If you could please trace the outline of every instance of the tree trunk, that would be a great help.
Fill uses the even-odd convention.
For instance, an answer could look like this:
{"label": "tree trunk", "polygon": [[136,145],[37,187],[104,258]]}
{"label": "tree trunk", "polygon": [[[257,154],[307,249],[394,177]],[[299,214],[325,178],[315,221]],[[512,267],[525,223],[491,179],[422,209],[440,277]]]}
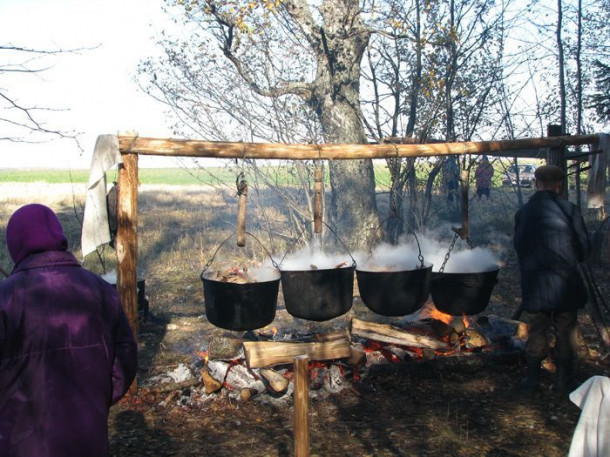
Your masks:
{"label": "tree trunk", "polygon": [[[321,122],[325,143],[366,143],[366,137],[362,122],[362,114],[359,100],[361,64],[362,58],[368,44],[370,33],[361,21],[359,3],[355,0],[328,0],[321,6],[320,11],[323,17],[323,26],[319,31],[319,40],[313,42],[317,58],[317,70],[313,93],[308,103],[314,108]],[[331,192],[330,212],[331,224],[337,231],[338,236],[351,248],[364,247],[370,234],[379,224],[375,195],[375,182],[372,160],[355,160],[333,162],[329,164]]]}
{"label": "tree trunk", "polygon": [[558,12],[556,36],[558,51],[559,81],[560,103],[560,117],[561,133],[562,135],[566,133],[566,99],[565,76],[564,50],[562,38],[563,11],[562,0],[558,0],[557,4],[558,6]]}

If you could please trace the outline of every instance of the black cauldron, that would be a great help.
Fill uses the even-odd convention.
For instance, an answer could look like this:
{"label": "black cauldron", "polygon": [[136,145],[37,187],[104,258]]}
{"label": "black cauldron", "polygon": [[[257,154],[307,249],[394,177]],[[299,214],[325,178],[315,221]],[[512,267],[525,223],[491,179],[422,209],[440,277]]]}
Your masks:
{"label": "black cauldron", "polygon": [[241,284],[219,281],[207,278],[203,273],[201,277],[203,284],[206,315],[209,321],[215,326],[229,330],[238,331],[254,330],[266,326],[274,320],[275,316],[280,280],[279,276],[275,279],[268,281],[245,283]]}
{"label": "black cauldron", "polygon": [[420,309],[426,301],[430,292],[432,273],[432,264],[411,270],[393,271],[370,271],[358,269],[356,271],[358,286],[363,303],[371,310],[381,315],[388,316],[400,316],[410,314]]}
{"label": "black cauldron", "polygon": [[322,321],[329,320],[346,313],[351,309],[353,301],[353,290],[355,266],[312,270],[280,270],[282,288],[286,309],[292,316],[313,321]]}
{"label": "black cauldron", "polygon": [[[146,297],[145,286],[145,279],[137,279],[136,285],[137,291],[138,314],[141,320],[147,320],[149,316],[149,302]],[[116,289],[117,287],[116,282],[111,282],[112,286]]]}
{"label": "black cauldron", "polygon": [[487,307],[493,288],[497,282],[498,268],[489,271],[470,273],[448,273],[432,272],[431,295],[436,308],[446,314],[455,316],[470,315],[474,315],[481,312]]}

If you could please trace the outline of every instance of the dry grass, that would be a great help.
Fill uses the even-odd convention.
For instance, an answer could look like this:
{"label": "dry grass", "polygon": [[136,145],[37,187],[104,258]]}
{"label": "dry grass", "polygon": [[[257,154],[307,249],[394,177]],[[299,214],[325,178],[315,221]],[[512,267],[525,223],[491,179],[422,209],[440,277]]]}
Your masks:
{"label": "dry grass", "polygon": [[[472,366],[462,362],[449,366],[434,362],[408,364],[369,375],[363,382],[327,400],[312,402],[312,454],[323,456],[367,455],[374,456],[450,456],[470,457],[565,456],[579,411],[566,400],[559,400],[545,392],[537,399],[524,398],[514,390],[523,373],[520,364]],[[227,188],[140,186],[138,211],[139,275],[144,278],[154,318],[140,329],[140,382],[179,363],[193,361],[193,354],[220,332],[204,319],[203,294],[199,275],[222,241],[234,233],[237,207],[233,189]],[[142,388],[137,397],[125,401],[111,409],[110,430],[111,456],[168,455],[263,455],[289,457],[292,447],[291,410],[257,403],[235,404],[228,400],[187,406],[175,402],[161,407],[164,396]],[[496,249],[504,264],[487,312],[509,317],[520,302],[518,272],[511,245],[512,221],[516,205],[513,194],[495,189],[492,202],[472,200],[470,227],[473,244]],[[9,215],[23,204],[35,202],[45,203],[58,213],[77,258],[85,190],[67,185],[24,184],[1,184],[0,189],[0,233],[3,237]],[[281,233],[291,235],[282,202],[271,192],[249,198],[247,227],[268,249],[284,253],[288,237],[273,236],[261,229],[272,221]],[[93,254],[85,258],[84,266],[98,273],[115,267],[114,251],[107,247],[101,255],[105,265]],[[429,228],[459,224],[459,220],[446,222],[450,211],[443,197],[438,195]],[[262,260],[266,256],[256,242],[249,242],[247,256]],[[235,255],[234,242],[226,242],[215,262]],[[11,264],[3,242],[0,248],[0,266],[9,271]],[[595,360],[586,365],[586,375],[598,374],[603,368]],[[380,210],[387,209],[387,202],[380,196]],[[589,341],[596,339],[589,323]],[[278,316],[288,314],[278,308]]]}

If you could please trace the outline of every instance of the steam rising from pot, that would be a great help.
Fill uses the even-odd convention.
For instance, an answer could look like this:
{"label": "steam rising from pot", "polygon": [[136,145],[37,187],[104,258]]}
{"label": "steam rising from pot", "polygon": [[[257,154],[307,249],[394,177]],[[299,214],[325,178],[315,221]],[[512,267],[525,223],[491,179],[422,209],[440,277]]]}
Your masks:
{"label": "steam rising from pot", "polygon": [[287,271],[291,270],[298,271],[303,271],[315,269],[332,269],[344,266],[352,266],[352,260],[348,254],[328,253],[321,252],[320,250],[311,250],[306,247],[298,251],[287,255],[281,262],[280,269]]}
{"label": "steam rising from pot", "polygon": [[[354,255],[359,270],[378,271],[386,270],[391,271],[412,270],[418,268],[421,264],[418,258],[419,250],[414,237],[410,236],[397,245],[391,245],[383,242],[373,249],[370,256],[368,252],[358,252]],[[444,273],[475,273],[489,271],[499,268],[500,261],[497,255],[489,249],[478,247],[471,249],[456,243],[444,268]],[[425,265],[433,264],[433,271],[438,272],[444,261],[449,248],[449,240],[441,241],[417,233]]]}
{"label": "steam rising from pot", "polygon": [[[354,255],[359,270],[370,271],[399,271],[412,270],[420,267],[421,263],[418,257],[419,253],[416,245],[403,244],[401,245],[391,245],[387,243],[382,243],[373,249],[370,254],[366,252],[359,251]],[[424,262],[429,266],[429,262]]]}

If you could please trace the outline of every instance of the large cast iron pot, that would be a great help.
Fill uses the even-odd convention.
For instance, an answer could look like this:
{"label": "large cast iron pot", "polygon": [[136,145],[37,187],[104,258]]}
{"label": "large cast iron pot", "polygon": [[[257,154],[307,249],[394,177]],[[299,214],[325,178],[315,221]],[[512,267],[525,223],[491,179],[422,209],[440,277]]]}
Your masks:
{"label": "large cast iron pot", "polygon": [[355,265],[348,267],[311,270],[280,270],[281,280],[286,309],[294,317],[315,321],[325,321],[346,313],[351,309],[353,301],[353,286]]}
{"label": "large cast iron pot", "polygon": [[[139,317],[143,320],[147,320],[149,313],[149,302],[146,297],[145,286],[145,279],[137,279],[136,285],[137,291],[137,297],[138,309]],[[116,290],[117,286],[116,282],[111,282],[112,285]]]}
{"label": "large cast iron pot", "polygon": [[213,325],[224,329],[238,331],[253,330],[264,327],[272,322],[275,316],[280,279],[278,274],[278,278],[269,281],[245,283],[241,284],[219,281],[208,278],[203,273],[201,278],[203,282],[206,316]]}
{"label": "large cast iron pot", "polygon": [[363,303],[371,310],[381,315],[388,316],[399,316],[411,314],[422,307],[429,296],[432,276],[432,264],[411,270],[395,271],[369,271],[358,269],[356,271],[358,286]]}
{"label": "large cast iron pot", "polygon": [[457,316],[468,315],[474,315],[483,311],[487,307],[493,288],[497,282],[498,268],[484,272],[466,273],[444,273],[436,272],[432,273],[431,295],[436,308],[446,314]]}

